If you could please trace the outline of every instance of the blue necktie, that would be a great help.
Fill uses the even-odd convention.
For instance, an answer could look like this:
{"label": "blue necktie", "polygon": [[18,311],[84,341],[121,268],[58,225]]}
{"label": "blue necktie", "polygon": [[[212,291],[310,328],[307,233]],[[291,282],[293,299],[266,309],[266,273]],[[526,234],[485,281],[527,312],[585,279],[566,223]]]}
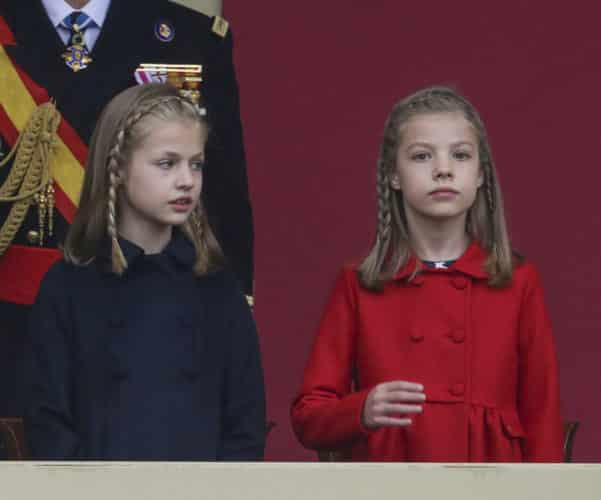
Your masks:
{"label": "blue necktie", "polygon": [[[95,22],[88,15],[83,12],[74,11],[63,19],[60,24],[66,30],[70,31],[70,35],[67,46],[73,46],[75,41],[76,44],[86,45],[83,41],[83,34],[88,26],[89,26]],[[81,38],[76,35],[80,34]]]}

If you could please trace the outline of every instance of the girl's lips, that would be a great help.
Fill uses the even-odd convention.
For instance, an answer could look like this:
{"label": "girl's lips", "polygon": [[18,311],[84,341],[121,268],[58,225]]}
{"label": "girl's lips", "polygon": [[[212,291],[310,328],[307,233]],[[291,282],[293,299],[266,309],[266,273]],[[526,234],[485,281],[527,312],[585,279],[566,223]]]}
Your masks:
{"label": "girl's lips", "polygon": [[431,191],[428,195],[435,196],[453,196],[458,194],[458,191],[451,189],[446,189],[442,188],[444,189],[439,189]]}
{"label": "girl's lips", "polygon": [[183,197],[172,201],[168,203],[172,207],[174,211],[179,212],[187,212],[190,208],[192,204],[192,199],[189,197]]}
{"label": "girl's lips", "polygon": [[193,200],[189,197],[182,197],[175,200],[169,202],[169,204],[174,205],[189,205],[192,201]]}

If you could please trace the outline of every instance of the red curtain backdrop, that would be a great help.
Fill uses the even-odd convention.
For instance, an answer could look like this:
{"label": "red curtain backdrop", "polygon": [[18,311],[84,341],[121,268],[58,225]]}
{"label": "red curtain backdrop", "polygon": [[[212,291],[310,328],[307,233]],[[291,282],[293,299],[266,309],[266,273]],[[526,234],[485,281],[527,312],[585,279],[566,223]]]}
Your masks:
{"label": "red curtain backdrop", "polygon": [[256,312],[264,355],[270,418],[278,422],[268,441],[268,460],[314,460],[315,454],[300,447],[292,434],[288,417],[290,401],[297,390],[314,331],[337,269],[345,262],[361,257],[372,240],[375,221],[375,164],[384,120],[395,100],[420,87],[437,83],[454,84],[477,105],[487,125],[506,201],[514,247],[539,264],[554,325],[560,361],[564,418],[580,420],[582,425],[575,442],[576,461],[601,461],[601,209],[599,201],[601,190],[601,66],[600,7],[590,1],[556,5],[546,2],[404,2],[385,0],[366,2],[336,0],[295,2],[227,1],[225,14],[234,28],[251,189],[256,219]]}

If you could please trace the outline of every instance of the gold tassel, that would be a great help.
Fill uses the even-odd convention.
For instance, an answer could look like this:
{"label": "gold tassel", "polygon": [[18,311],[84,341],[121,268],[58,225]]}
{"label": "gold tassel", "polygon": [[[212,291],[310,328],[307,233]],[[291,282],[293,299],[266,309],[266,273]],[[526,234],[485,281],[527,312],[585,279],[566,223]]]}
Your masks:
{"label": "gold tassel", "polygon": [[46,189],[46,195],[48,210],[48,233],[49,237],[53,237],[54,223],[54,217],[55,197],[54,195],[55,191],[52,179],[50,179]]}
{"label": "gold tassel", "polygon": [[43,246],[44,236],[44,231],[46,223],[47,207],[47,202],[45,192],[44,190],[34,195],[34,199],[38,206],[38,214],[39,236],[39,246]]}

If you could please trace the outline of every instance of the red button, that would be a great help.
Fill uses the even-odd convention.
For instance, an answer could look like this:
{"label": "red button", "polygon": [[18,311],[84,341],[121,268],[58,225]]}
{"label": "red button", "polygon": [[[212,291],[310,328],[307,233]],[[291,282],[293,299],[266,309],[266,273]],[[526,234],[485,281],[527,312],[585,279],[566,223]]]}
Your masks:
{"label": "red button", "polygon": [[424,335],[423,334],[420,330],[416,329],[413,329],[410,335],[411,340],[415,342],[419,342],[423,340],[424,339]]}
{"label": "red button", "polygon": [[465,391],[465,387],[464,384],[458,383],[459,384],[454,384],[449,390],[449,392],[453,395],[458,397],[463,395]]}
{"label": "red button", "polygon": [[465,340],[465,331],[461,329],[459,329],[454,331],[451,335],[452,341],[459,344],[464,342]]}
{"label": "red button", "polygon": [[422,275],[416,275],[410,282],[411,284],[416,286],[420,286],[424,283],[424,279]]}
{"label": "red button", "polygon": [[454,287],[460,290],[462,290],[466,288],[468,284],[468,282],[466,278],[462,276],[454,276],[451,281]]}

